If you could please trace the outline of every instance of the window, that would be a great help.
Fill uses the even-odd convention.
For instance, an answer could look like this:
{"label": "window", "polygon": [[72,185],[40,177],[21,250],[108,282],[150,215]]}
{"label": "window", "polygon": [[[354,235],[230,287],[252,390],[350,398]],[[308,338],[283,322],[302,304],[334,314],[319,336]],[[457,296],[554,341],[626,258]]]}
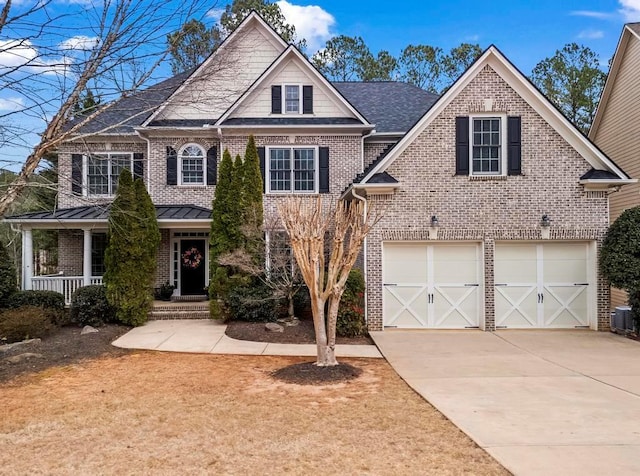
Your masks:
{"label": "window", "polygon": [[293,148],[275,147],[269,149],[269,191],[273,193],[289,193],[293,192],[308,193],[315,193],[317,180],[317,148]]}
{"label": "window", "polygon": [[91,238],[91,270],[92,276],[103,276],[105,269],[105,265],[104,256],[107,244],[107,237],[106,233],[92,233]]}
{"label": "window", "polygon": [[116,192],[120,173],[125,169],[133,170],[133,154],[129,153],[102,153],[87,156],[86,169],[86,174],[87,178],[86,182],[88,195],[114,196]]}
{"label": "window", "polygon": [[472,174],[500,175],[502,172],[502,144],[501,119],[494,117],[472,118]]}
{"label": "window", "polygon": [[185,185],[204,185],[204,150],[196,144],[188,144],[182,148],[179,155],[180,163],[180,184]]}
{"label": "window", "polygon": [[300,113],[300,86],[296,85],[285,85],[284,105],[284,109],[285,113]]}

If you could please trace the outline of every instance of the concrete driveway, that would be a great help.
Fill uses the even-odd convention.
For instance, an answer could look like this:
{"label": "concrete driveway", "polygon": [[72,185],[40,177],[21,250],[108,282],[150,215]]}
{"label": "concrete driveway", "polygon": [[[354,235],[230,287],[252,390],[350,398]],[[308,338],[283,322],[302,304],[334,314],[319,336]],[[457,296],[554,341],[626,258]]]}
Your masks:
{"label": "concrete driveway", "polygon": [[500,331],[493,333],[478,331],[408,331],[393,330],[372,333],[373,338],[384,356],[405,381],[515,475],[567,475],[640,474],[640,343],[613,334],[588,331]]}

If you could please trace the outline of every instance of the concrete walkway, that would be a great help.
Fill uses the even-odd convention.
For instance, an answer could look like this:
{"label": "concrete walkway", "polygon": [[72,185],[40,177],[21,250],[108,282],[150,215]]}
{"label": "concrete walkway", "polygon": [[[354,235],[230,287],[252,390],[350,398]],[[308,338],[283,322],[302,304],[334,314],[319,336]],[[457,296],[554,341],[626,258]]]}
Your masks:
{"label": "concrete walkway", "polygon": [[385,357],[405,381],[515,475],[569,475],[640,474],[640,343],[613,334],[588,331],[502,331],[491,333],[476,331],[391,331],[372,333],[372,337]]}
{"label": "concrete walkway", "polygon": [[[114,346],[124,348],[179,352],[248,355],[301,356],[316,356],[316,346],[312,344],[279,344],[244,341],[233,339],[225,335],[226,325],[218,321],[209,319],[205,320],[162,320],[150,321],[143,326],[135,328],[113,342]],[[381,354],[374,345],[336,345],[336,357],[353,357],[382,358]]]}

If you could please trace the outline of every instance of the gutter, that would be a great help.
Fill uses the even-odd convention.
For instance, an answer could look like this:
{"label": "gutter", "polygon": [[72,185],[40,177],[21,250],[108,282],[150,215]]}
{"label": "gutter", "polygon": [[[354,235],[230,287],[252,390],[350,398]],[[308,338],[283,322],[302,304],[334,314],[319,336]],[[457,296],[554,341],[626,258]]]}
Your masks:
{"label": "gutter", "polygon": [[[364,310],[365,318],[365,322],[368,323],[368,297],[367,274],[367,248],[368,236],[365,236],[363,247],[363,256],[364,254],[363,267],[364,267],[363,271],[365,283]],[[368,210],[368,205],[367,201],[365,197],[357,194],[355,189],[352,189],[352,196],[358,200],[364,203],[364,217],[365,221],[367,216]]]}

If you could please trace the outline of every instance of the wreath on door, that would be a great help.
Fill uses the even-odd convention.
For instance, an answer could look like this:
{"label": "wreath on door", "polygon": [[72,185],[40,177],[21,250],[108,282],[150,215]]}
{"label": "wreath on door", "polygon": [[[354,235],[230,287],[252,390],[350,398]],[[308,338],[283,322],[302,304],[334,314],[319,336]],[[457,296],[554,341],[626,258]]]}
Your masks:
{"label": "wreath on door", "polygon": [[193,247],[184,252],[182,255],[182,264],[183,268],[193,269],[197,269],[200,265],[202,260],[202,255],[198,249]]}

